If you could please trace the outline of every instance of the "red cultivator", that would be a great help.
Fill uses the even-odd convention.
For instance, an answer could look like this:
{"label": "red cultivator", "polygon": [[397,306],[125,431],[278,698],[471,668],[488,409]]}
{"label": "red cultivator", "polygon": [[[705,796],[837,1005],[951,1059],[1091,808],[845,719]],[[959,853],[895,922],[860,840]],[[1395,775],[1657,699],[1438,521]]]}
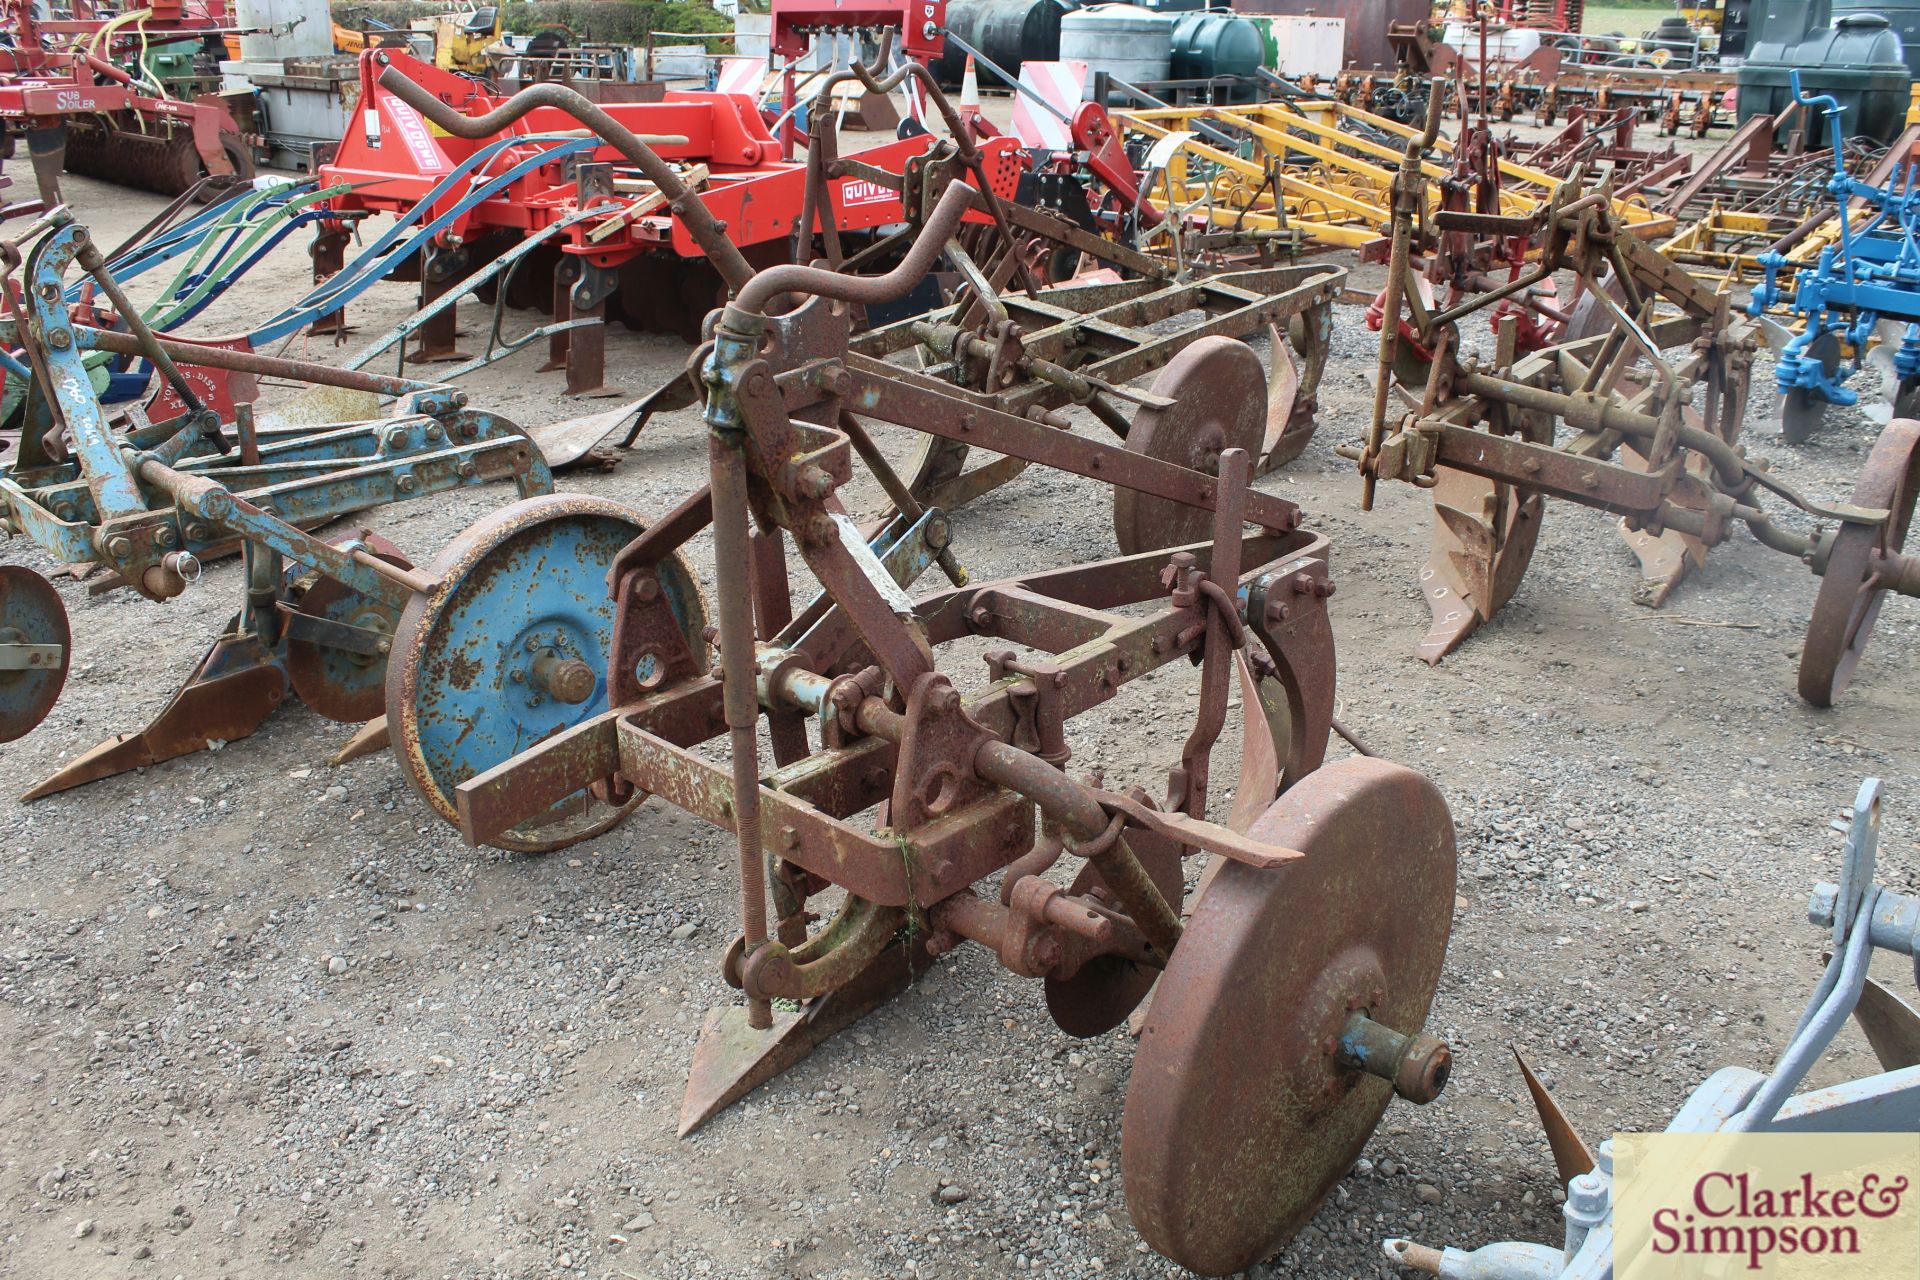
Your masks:
{"label": "red cultivator", "polygon": [[[455,212],[419,263],[423,306],[454,292],[474,291],[491,303],[548,310],[561,320],[587,321],[553,333],[554,368],[565,362],[570,393],[593,393],[604,380],[603,318],[697,340],[701,319],[757,265],[790,260],[803,214],[857,243],[877,228],[906,220],[898,179],[936,145],[925,135],[834,158],[820,207],[811,209],[807,165],[786,161],[750,97],[706,92],[669,93],[663,102],[606,104],[601,117],[650,141],[652,161],[637,168],[603,144],[582,143],[562,112],[547,106],[507,120],[481,85],[388,49],[362,55],[362,119],[318,172],[322,185],[351,184],[356,188],[331,206],[344,218],[379,211],[405,215],[430,198],[432,219]],[[1011,196],[1024,160],[1016,141],[999,139],[980,146],[984,174],[998,194]],[[416,360],[457,359],[453,310],[448,305],[421,325]],[[687,220],[689,205],[669,197],[663,180],[700,194],[704,215],[723,228],[727,252],[707,254]],[[314,256],[321,275],[339,269],[347,236],[338,223],[322,232]],[[463,118],[458,133],[427,127],[420,104],[450,104]],[[467,194],[484,184],[490,188],[483,200]]]}
{"label": "red cultivator", "polygon": [[[955,237],[969,216],[1010,224],[958,152],[938,152],[911,199],[905,256],[883,276],[790,265],[752,273],[717,319],[701,364],[710,482],[656,522],[600,498],[535,499],[474,527],[427,570],[439,585],[401,618],[386,692],[395,747],[414,784],[472,840],[543,849],[605,831],[651,794],[736,834],[743,924],[721,967],[745,1002],[708,1017],[680,1117],[684,1133],[778,1075],[963,942],[983,945],[1015,974],[1044,981],[1049,1011],[1070,1035],[1114,1029],[1149,995],[1120,1151],[1131,1214],[1145,1241],[1186,1266],[1222,1275],[1262,1260],[1304,1223],[1360,1150],[1394,1093],[1426,1102],[1446,1083],[1448,1047],[1418,1031],[1435,991],[1452,914],[1455,839],[1444,802],[1418,773],[1372,758],[1323,765],[1335,705],[1328,545],[1293,504],[1249,486],[1267,424],[1293,415],[1269,400],[1256,356],[1234,338],[1329,304],[1342,272],[1296,267],[1291,288],[1259,271],[1192,284],[1129,280],[1070,307],[1071,289],[1001,298],[991,282],[1015,270],[1011,234],[985,267]],[[1123,557],[973,585],[957,560],[952,521],[874,447],[878,427],[989,455],[985,484],[1035,463],[1112,485]],[[1160,794],[1070,773],[1069,723],[1167,665],[1200,667],[1196,717]],[[575,95],[549,87],[507,105],[508,116],[555,106],[585,121],[660,184],[695,239],[718,258],[732,248],[701,203],[636,139]],[[905,295],[944,251],[967,282],[949,309],[856,339],[851,312]],[[1247,722],[1232,803],[1221,801],[1211,768],[1237,692]],[[858,526],[841,508],[862,470],[891,503],[878,522]],[[711,528],[716,629],[684,549]],[[1062,413],[1077,402],[1125,443],[1092,438]],[[937,563],[953,585],[915,600],[905,588]],[[1184,913],[1186,858],[1210,860]],[[942,658],[989,641],[972,675]],[[797,600],[789,566],[793,554],[813,580]],[[426,102],[433,124],[459,127],[458,112]],[[918,344],[912,367],[882,357]],[[1125,383],[1160,367],[1149,392]]]}
{"label": "red cultivator", "polygon": [[198,92],[177,96],[145,73],[139,56],[150,40],[216,36],[237,29],[227,24],[224,0],[210,0],[191,15],[178,0],[167,0],[122,11],[75,2],[71,19],[38,21],[28,0],[14,0],[3,9],[14,45],[0,50],[0,115],[9,148],[25,137],[44,208],[60,203],[58,177],[65,170],[178,196],[207,176],[249,180],[253,173],[251,150],[226,101],[216,93]]}

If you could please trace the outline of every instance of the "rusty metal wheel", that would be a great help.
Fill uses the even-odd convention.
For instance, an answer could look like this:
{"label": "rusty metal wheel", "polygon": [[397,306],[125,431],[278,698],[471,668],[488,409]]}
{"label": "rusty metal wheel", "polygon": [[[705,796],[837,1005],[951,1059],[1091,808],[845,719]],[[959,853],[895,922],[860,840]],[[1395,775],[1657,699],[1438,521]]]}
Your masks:
{"label": "rusty metal wheel", "polygon": [[[1258,461],[1267,407],[1266,377],[1259,358],[1245,342],[1211,335],[1197,340],[1179,353],[1156,375],[1150,393],[1172,402],[1164,407],[1144,407],[1134,416],[1126,441],[1128,450],[1215,476],[1221,452],[1240,447]],[[1204,508],[1124,488],[1115,488],[1113,521],[1118,544],[1123,553],[1130,554],[1205,540],[1211,532],[1213,514]]]}
{"label": "rusty metal wheel", "polygon": [[[393,747],[408,780],[437,813],[456,824],[455,789],[460,783],[609,708],[608,662],[616,613],[605,575],[616,554],[647,527],[637,512],[606,499],[570,494],[536,497],[502,509],[467,528],[425,571],[441,584],[432,594],[415,596],[399,619],[386,683],[386,706]],[[637,793],[618,805],[605,803],[583,788],[490,843],[517,852],[548,852],[606,832],[645,798]],[[705,607],[691,569],[676,555],[658,566],[663,590],[655,606],[668,611],[691,647],[704,644]]]}
{"label": "rusty metal wheel", "polygon": [[1851,501],[1854,506],[1891,511],[1889,522],[1880,526],[1846,523],[1835,534],[1827,555],[1800,663],[1798,685],[1801,696],[1814,706],[1827,708],[1846,686],[1869,640],[1887,589],[1880,576],[1885,557],[1902,552],[1920,487],[1920,421],[1902,419],[1892,423],[1881,433],[1855,486]]}
{"label": "rusty metal wheel", "polygon": [[1305,1224],[1363,1147],[1393,1094],[1389,1082],[1342,1065],[1333,1055],[1342,1030],[1355,1010],[1409,1035],[1423,1024],[1440,977],[1454,903],[1454,830],[1441,794],[1418,772],[1375,758],[1351,758],[1316,770],[1277,799],[1247,833],[1252,838],[1298,850],[1307,856],[1276,871],[1226,863],[1202,896],[1154,996],[1142,1033],[1125,1106],[1121,1165],[1131,1217],[1146,1243],[1176,1262],[1208,1276],[1236,1273],[1268,1257]]}
{"label": "rusty metal wheel", "polygon": [[67,615],[58,592],[45,577],[20,565],[0,565],[0,742],[10,742],[25,736],[44,720],[58,700],[67,675],[72,643]]}
{"label": "rusty metal wheel", "polygon": [[[1045,1000],[1055,1023],[1067,1033],[1084,1039],[1099,1035],[1121,1024],[1148,994],[1160,973],[1121,956],[1101,956],[1085,965],[1070,979],[1045,979]],[[1178,911],[1184,892],[1181,845],[1170,838],[1135,827],[1127,832],[1127,842],[1165,899]],[[1119,905],[1092,862],[1086,862],[1068,890],[1075,896],[1092,895],[1115,907]]]}
{"label": "rusty metal wheel", "polygon": [[[335,579],[320,576],[300,594],[297,614],[287,622],[286,664],[290,683],[300,700],[315,712],[339,723],[361,724],[383,713],[388,654],[399,613],[381,602],[366,598]],[[370,553],[390,564],[411,569],[411,562],[391,542],[363,532],[358,540]]]}

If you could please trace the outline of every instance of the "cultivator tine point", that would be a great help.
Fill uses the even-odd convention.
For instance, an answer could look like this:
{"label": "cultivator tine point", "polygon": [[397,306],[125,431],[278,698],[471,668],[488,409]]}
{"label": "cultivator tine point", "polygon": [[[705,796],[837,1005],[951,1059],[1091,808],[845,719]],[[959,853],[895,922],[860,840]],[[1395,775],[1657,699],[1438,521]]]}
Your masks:
{"label": "cultivator tine point", "polygon": [[1415,655],[1433,666],[1465,640],[1480,625],[1486,584],[1491,577],[1492,533],[1481,518],[1442,503],[1436,495],[1434,539],[1428,564],[1421,574],[1421,583],[1433,620]]}
{"label": "cultivator tine point", "polygon": [[1279,789],[1282,754],[1275,722],[1277,717],[1284,726],[1287,713],[1284,691],[1276,688],[1270,694],[1263,681],[1256,679],[1243,653],[1236,652],[1234,658],[1243,714],[1243,745],[1238,782],[1226,825],[1242,835],[1270,807]]}
{"label": "cultivator tine point", "polygon": [[[1303,415],[1298,415],[1301,381],[1299,369],[1292,357],[1284,327],[1271,323],[1268,327],[1271,349],[1268,376],[1268,403],[1263,444],[1257,462],[1262,472],[1277,469],[1298,456],[1312,435],[1316,423],[1310,410]],[[1304,424],[1296,420],[1304,415]]]}
{"label": "cultivator tine point", "polygon": [[1551,1149],[1559,1179],[1563,1183],[1592,1170],[1596,1166],[1594,1157],[1551,1095],[1532,1070],[1516,1046],[1510,1046],[1537,1111]]}
{"label": "cultivator tine point", "polygon": [[602,444],[634,423],[641,412],[656,396],[650,396],[606,410],[530,429],[529,433],[552,468],[558,470],[609,455],[596,453]]}
{"label": "cultivator tine point", "polygon": [[749,1027],[747,1007],[732,1006],[709,1010],[693,1059],[679,1117],[678,1136],[685,1137],[734,1102],[804,1061],[819,1045],[884,1002],[905,991],[933,960],[919,936],[897,938],[846,985],[809,1001],[797,1012],[775,1011],[772,1026],[764,1030]]}
{"label": "cultivator tine point", "polygon": [[1854,1012],[1854,1016],[1884,1070],[1891,1073],[1920,1065],[1920,1014],[1893,992],[1872,978],[1867,978]]}
{"label": "cultivator tine point", "polygon": [[368,722],[355,732],[345,745],[332,757],[331,762],[335,767],[375,754],[388,748],[391,744],[387,719],[383,714]]}
{"label": "cultivator tine point", "polygon": [[252,635],[229,635],[220,638],[153,722],[138,733],[118,736],[92,748],[22,795],[24,803],[84,784],[209,748],[211,744],[249,737],[285,698],[289,680],[278,659]]}

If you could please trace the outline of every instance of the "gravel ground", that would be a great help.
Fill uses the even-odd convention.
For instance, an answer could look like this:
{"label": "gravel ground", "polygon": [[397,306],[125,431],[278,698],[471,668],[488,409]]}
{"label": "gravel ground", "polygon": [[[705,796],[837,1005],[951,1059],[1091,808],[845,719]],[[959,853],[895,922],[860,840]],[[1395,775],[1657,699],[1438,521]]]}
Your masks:
{"label": "gravel ground", "polygon": [[[1124,1032],[1075,1042],[1050,1025],[1038,985],[1011,976],[976,948],[953,953],[912,990],[684,1142],[673,1137],[680,1090],[705,1008],[732,1001],[715,963],[735,924],[728,838],[652,801],[607,837],[543,858],[468,848],[415,799],[390,755],[329,767],[348,729],[288,706],[251,739],[25,806],[0,798],[6,857],[0,876],[0,1276],[236,1275],[802,1277],[1184,1275],[1137,1241],[1119,1185],[1120,1118],[1133,1048]],[[1588,1136],[1660,1125],[1721,1064],[1765,1065],[1781,1046],[1821,965],[1821,934],[1801,920],[1810,883],[1833,871],[1840,838],[1827,827],[1868,773],[1890,784],[1880,877],[1897,890],[1919,889],[1915,665],[1920,609],[1894,600],[1841,707],[1814,712],[1793,696],[1793,672],[1816,581],[1787,559],[1738,534],[1657,615],[1631,603],[1637,565],[1602,515],[1552,506],[1529,578],[1500,617],[1436,669],[1411,657],[1428,617],[1414,574],[1425,558],[1430,505],[1419,490],[1387,486],[1368,515],[1335,445],[1359,437],[1369,408],[1373,340],[1355,307],[1341,308],[1318,437],[1299,461],[1260,486],[1300,502],[1333,538],[1342,715],[1377,751],[1425,771],[1445,792],[1460,832],[1460,877],[1448,966],[1428,1028],[1451,1040],[1458,1068],[1444,1098],[1423,1110],[1398,1103],[1310,1227],[1255,1276],[1384,1277],[1379,1239],[1400,1233],[1436,1244],[1559,1238],[1554,1172],[1507,1047],[1521,1045]],[[230,562],[166,606],[61,580],[77,641],[66,697],[38,732],[0,750],[9,796],[79,751],[154,714],[236,605],[242,583]],[[1071,477],[1031,472],[958,515],[957,544],[978,578],[1112,554],[1105,492]],[[1158,790],[1184,736],[1196,676],[1182,667],[1072,725],[1075,765]],[[693,413],[660,419],[616,471],[561,480],[658,515],[699,480],[705,448]],[[1809,493],[1844,498],[1875,432],[1857,413],[1838,412],[1808,448],[1780,446],[1763,369],[1748,440]],[[497,488],[403,505],[363,519],[421,559],[510,495]],[[530,426],[577,414],[530,353],[469,380],[476,401]],[[288,246],[200,323],[209,334],[302,287],[304,255]],[[133,229],[158,201],[72,177],[72,203],[104,242]],[[641,390],[685,360],[676,341],[613,333],[610,377]],[[388,286],[355,312],[356,343],[407,313],[409,287]],[[1817,1070],[1822,1080],[1870,1069],[1865,1042],[1846,1033]],[[5,557],[48,570],[35,548],[15,541]],[[711,586],[709,549],[691,555]]]}

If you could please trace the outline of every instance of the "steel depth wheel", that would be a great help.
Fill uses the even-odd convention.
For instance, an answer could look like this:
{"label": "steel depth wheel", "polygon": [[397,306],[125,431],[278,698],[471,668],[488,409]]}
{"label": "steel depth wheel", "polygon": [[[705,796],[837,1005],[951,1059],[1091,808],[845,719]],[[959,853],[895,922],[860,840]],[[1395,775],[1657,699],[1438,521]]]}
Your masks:
{"label": "steel depth wheel", "polygon": [[1812,705],[1826,708],[1847,685],[1866,647],[1887,589],[1880,576],[1884,557],[1902,552],[1920,487],[1920,420],[1896,420],[1881,433],[1855,486],[1851,501],[1854,506],[1891,511],[1888,521],[1881,526],[1847,523],[1838,528],[1828,552],[1800,662],[1798,684],[1800,695]]}
{"label": "steel depth wheel", "polygon": [[[454,792],[460,783],[609,708],[608,662],[616,610],[606,586],[607,565],[647,526],[638,514],[618,503],[581,495],[547,495],[508,506],[469,527],[437,557],[426,572],[442,584],[430,595],[414,597],[397,626],[386,686],[386,704],[394,750],[409,781],[437,813],[457,823]],[[610,830],[646,797],[638,793],[612,805],[582,789],[491,842],[517,852],[548,852]],[[651,606],[664,611],[697,653],[705,625],[705,607],[692,572],[677,555],[657,566],[662,588]]]}
{"label": "steel depth wheel", "polygon": [[[290,683],[303,703],[321,715],[340,723],[363,723],[382,714],[388,657],[398,613],[379,601],[364,597],[339,581],[321,576],[300,595],[297,619],[289,619],[286,662]],[[397,547],[373,535],[363,534],[359,542],[374,556],[403,568],[413,567]]]}
{"label": "steel depth wheel", "polygon": [[44,720],[58,700],[67,676],[71,637],[66,611],[57,591],[45,577],[20,565],[0,565],[0,742],[10,742],[25,736]]}
{"label": "steel depth wheel", "polygon": [[1438,986],[1453,911],[1456,843],[1446,805],[1432,784],[1412,770],[1379,759],[1353,758],[1317,769],[1276,800],[1248,831],[1249,837],[1302,851],[1306,857],[1273,871],[1227,862],[1201,897],[1155,994],[1144,1025],[1125,1105],[1121,1164],[1130,1214],[1146,1243],[1174,1261],[1209,1276],[1239,1272],[1268,1257],[1309,1220],[1327,1193],[1357,1157],[1388,1104],[1394,1086],[1336,1057],[1343,1032],[1356,1012],[1408,1035],[1419,1031]]}
{"label": "steel depth wheel", "polygon": [[[1217,336],[1200,338],[1176,355],[1156,376],[1150,393],[1173,402],[1164,407],[1144,407],[1133,418],[1126,440],[1127,450],[1217,476],[1220,454],[1231,447],[1245,450],[1258,463],[1267,409],[1266,376],[1259,357],[1243,342]],[[1121,552],[1130,554],[1205,540],[1211,533],[1213,516],[1208,509],[1124,488],[1114,489],[1113,522]]]}

